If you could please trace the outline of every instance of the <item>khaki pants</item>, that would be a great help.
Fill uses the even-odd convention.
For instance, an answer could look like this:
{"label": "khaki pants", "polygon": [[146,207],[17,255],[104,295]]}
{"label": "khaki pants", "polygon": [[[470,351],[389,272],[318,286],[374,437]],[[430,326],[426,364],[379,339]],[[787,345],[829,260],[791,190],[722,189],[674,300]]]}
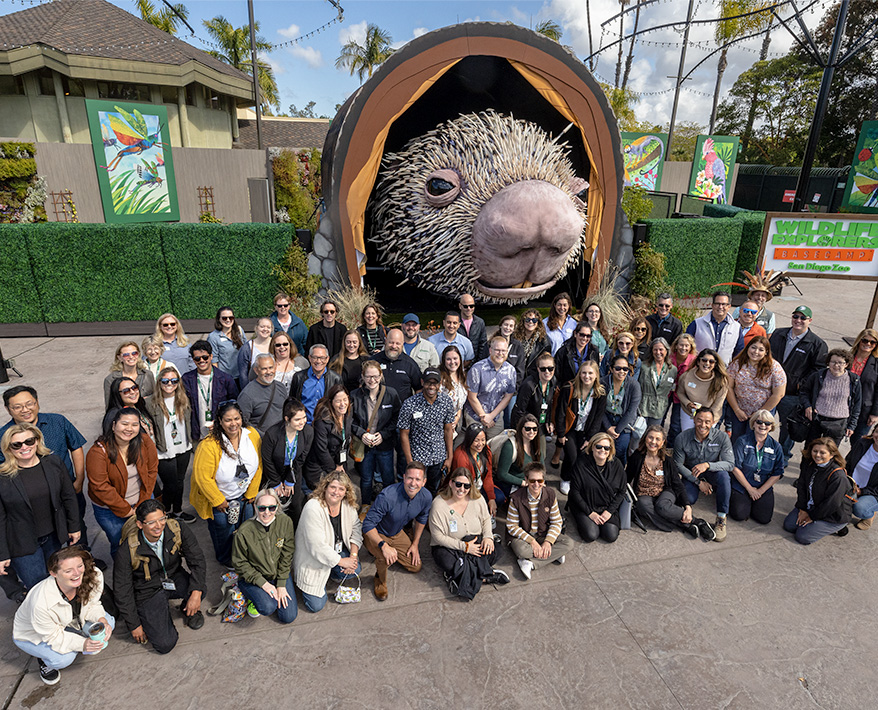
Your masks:
{"label": "khaki pants", "polygon": [[[486,435],[488,442],[492,438],[502,433],[504,429],[503,424],[503,413],[501,412],[497,417],[493,426],[486,429]],[[478,420],[473,418],[464,410],[464,424],[466,428],[473,423],[482,423]]]}
{"label": "khaki pants", "polygon": [[530,543],[520,539],[514,539],[510,542],[510,546],[517,559],[523,559],[530,560],[536,569],[547,564],[554,562],[571,551],[573,546],[570,538],[562,534],[556,540],[552,547],[551,553],[548,559],[535,559],[533,553],[533,549]]}
{"label": "khaki pants", "polygon": [[[413,542],[403,530],[394,536],[389,537],[379,533],[380,538],[387,544],[396,549],[398,554],[397,560],[402,567],[411,572],[416,573],[421,570],[421,564],[415,565],[407,552]],[[386,579],[388,566],[382,551],[370,538],[364,536],[364,541],[367,548],[374,557],[376,564],[376,575],[381,581],[386,583]]]}

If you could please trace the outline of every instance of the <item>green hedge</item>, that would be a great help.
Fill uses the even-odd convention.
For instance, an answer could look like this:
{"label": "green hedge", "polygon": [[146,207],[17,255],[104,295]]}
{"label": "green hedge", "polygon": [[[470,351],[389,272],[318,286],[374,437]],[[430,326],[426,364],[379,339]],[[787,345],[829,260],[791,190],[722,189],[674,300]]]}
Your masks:
{"label": "green hedge", "polygon": [[744,221],[736,218],[719,218],[715,219],[670,219],[646,220],[649,244],[654,250],[664,253],[668,282],[679,296],[708,295],[715,284],[735,280],[735,272]]}
{"label": "green hedge", "polygon": [[734,217],[743,223],[742,233],[736,266],[736,280],[741,280],[741,271],[746,270],[752,273],[759,269],[757,264],[766,217],[766,213],[759,211],[743,211]]}
{"label": "green hedge", "polygon": [[703,216],[715,218],[732,217],[742,213],[749,213],[748,209],[726,204],[709,203],[704,205]]}
{"label": "green hedge", "polygon": [[47,223],[39,224],[0,224],[0,271],[5,285],[0,290],[0,323],[152,320],[169,310],[182,319],[213,317],[219,305],[230,305],[241,318],[260,316],[270,311],[276,284],[269,272],[295,234],[292,225],[252,224],[228,225],[204,224],[138,224],[124,225]]}

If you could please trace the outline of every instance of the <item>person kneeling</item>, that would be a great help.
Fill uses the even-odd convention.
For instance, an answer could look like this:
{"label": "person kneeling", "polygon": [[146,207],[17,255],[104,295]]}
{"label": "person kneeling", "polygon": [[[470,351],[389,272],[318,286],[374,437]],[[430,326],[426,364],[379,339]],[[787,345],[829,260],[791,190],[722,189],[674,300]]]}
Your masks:
{"label": "person kneeling", "polygon": [[563,564],[567,553],[572,549],[572,540],[561,533],[563,522],[554,490],[545,486],[545,468],[542,464],[532,463],[525,467],[524,476],[527,485],[511,495],[507,518],[507,533],[510,539],[510,546],[518,561],[518,565],[526,578],[531,579],[532,571],[538,567],[553,562]]}
{"label": "person kneeling", "polygon": [[760,524],[768,524],[773,517],[775,497],[773,487],[783,475],[785,463],[783,453],[779,443],[768,434],[781,427],[770,411],[762,409],[753,413],[749,420],[750,431],[738,438],[734,445],[735,466],[733,472],[729,514],[734,520],[743,521],[749,518]]}
{"label": "person kneeling", "polygon": [[625,497],[626,478],[624,466],[617,456],[616,443],[609,433],[599,432],[591,438],[584,452],[578,457],[572,473],[571,488],[569,503],[579,534],[585,542],[593,542],[599,537],[608,542],[614,542],[618,537],[621,526],[619,509]]}
{"label": "person kneeling", "polygon": [[[130,630],[134,640],[143,645],[149,641],[159,654],[169,653],[175,646],[179,636],[172,619],[168,604],[169,599],[181,599],[180,609],[186,625],[196,631],[204,625],[204,619],[200,607],[205,587],[206,561],[194,534],[188,526],[168,517],[164,505],[155,499],[149,499],[136,506],[135,517],[127,521],[121,536],[122,541],[114,561],[114,591],[119,613]],[[184,559],[189,573],[183,566]]]}
{"label": "person kneeling", "polygon": [[431,538],[431,551],[434,560],[443,572],[450,589],[456,595],[471,600],[479,590],[483,582],[502,584],[508,583],[509,578],[506,573],[493,568],[498,552],[494,544],[491,525],[491,516],[486,502],[474,484],[472,472],[460,466],[450,476],[433,501],[429,519]]}
{"label": "person kneeling", "polygon": [[244,522],[235,534],[232,550],[232,561],[239,578],[238,584],[241,591],[248,600],[247,612],[252,618],[277,613],[278,620],[283,623],[291,623],[297,618],[297,607],[295,590],[290,572],[295,548],[294,524],[287,515],[276,515],[280,509],[280,500],[275,491],[270,489],[262,489],[255,498],[256,516]]}
{"label": "person kneeling", "polygon": [[115,626],[115,619],[104,610],[100,600],[104,585],[102,573],[95,565],[92,555],[75,546],[61,549],[49,557],[47,565],[50,576],[33,586],[16,613],[13,626],[13,641],[18,648],[39,660],[40,677],[45,684],[54,686],[60,679],[60,670],[72,664],[78,652],[92,656],[105,648]]}

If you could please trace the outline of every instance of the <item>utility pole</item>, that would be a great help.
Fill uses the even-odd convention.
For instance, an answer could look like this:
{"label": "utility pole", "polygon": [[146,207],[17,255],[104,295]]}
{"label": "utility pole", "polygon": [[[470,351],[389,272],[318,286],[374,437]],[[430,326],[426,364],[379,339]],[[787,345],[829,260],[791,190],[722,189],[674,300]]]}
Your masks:
{"label": "utility pole", "polygon": [[254,19],[254,11],[253,0],[248,0],[249,25],[252,75],[255,103],[256,128],[258,149],[263,150],[260,98],[255,34]]}
{"label": "utility pole", "polygon": [[676,83],[673,105],[669,124],[667,148],[665,152],[665,161],[669,161],[670,157],[674,127],[677,111],[680,91],[683,81],[683,73],[693,12],[694,0],[689,0],[686,23],[685,27],[682,47]]}

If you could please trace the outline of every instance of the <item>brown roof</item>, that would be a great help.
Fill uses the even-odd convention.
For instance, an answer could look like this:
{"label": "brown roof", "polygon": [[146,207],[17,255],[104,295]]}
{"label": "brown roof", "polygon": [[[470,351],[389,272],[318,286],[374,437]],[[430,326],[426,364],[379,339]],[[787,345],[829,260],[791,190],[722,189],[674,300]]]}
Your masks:
{"label": "brown roof", "polygon": [[[262,120],[263,147],[269,147],[303,149],[316,148],[322,150],[332,120],[328,119],[271,118]],[[256,123],[255,119],[239,119],[239,139],[235,147],[253,149],[257,149]]]}
{"label": "brown roof", "polygon": [[67,54],[175,65],[182,65],[190,61],[196,61],[220,73],[237,78],[249,78],[246,74],[161,30],[105,0],[57,0],[0,17],[0,51],[8,51],[21,46],[40,44],[56,49]]}

